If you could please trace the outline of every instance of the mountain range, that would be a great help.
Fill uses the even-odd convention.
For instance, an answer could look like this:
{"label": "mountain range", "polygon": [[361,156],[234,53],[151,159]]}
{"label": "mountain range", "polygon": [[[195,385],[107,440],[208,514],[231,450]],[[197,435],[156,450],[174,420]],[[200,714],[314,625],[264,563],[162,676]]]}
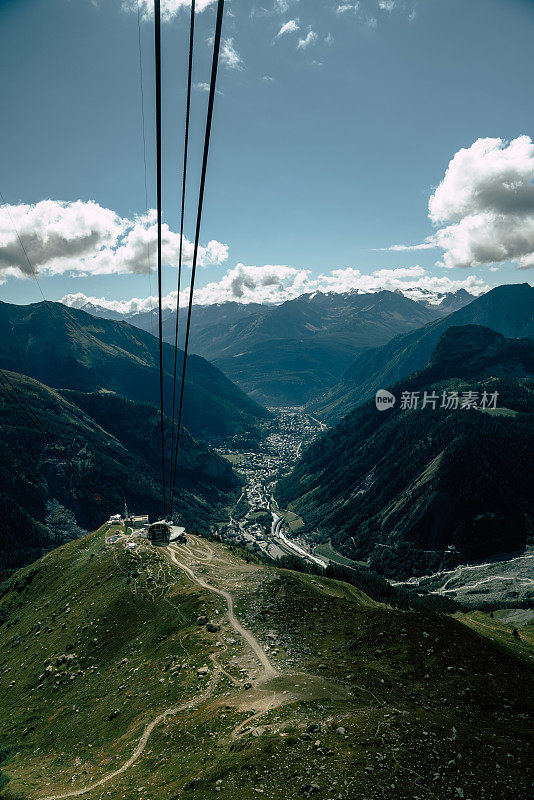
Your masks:
{"label": "mountain range", "polygon": [[[441,335],[428,366],[390,389],[396,400],[395,406],[380,411],[372,400],[353,410],[336,426],[311,445],[292,473],[277,484],[278,502],[302,516],[319,541],[330,539],[336,549],[355,560],[364,560],[390,577],[403,578],[503,553],[521,550],[531,541],[534,522],[534,479],[530,461],[534,446],[534,339],[508,339],[484,326],[449,327]],[[442,393],[458,392],[461,401],[465,393],[472,392],[478,405],[497,391],[497,410],[479,408],[446,407]],[[404,393],[417,399],[415,407],[401,400]],[[425,391],[436,400],[423,404]],[[496,321],[505,327],[506,314]]]}
{"label": "mountain range", "polygon": [[534,337],[534,288],[528,284],[501,285],[477,298],[465,306],[441,319],[430,322],[418,329],[395,337],[384,346],[370,349],[358,355],[336,385],[308,404],[307,410],[325,420],[328,424],[333,425],[354,408],[374,395],[377,390],[393,385],[409,374],[426,367],[437,343],[445,331],[452,326],[475,325],[487,326],[507,337]]}
{"label": "mountain range", "polygon": [[[159,362],[158,341],[151,335],[125,322],[101,319],[80,310],[69,308],[59,303],[43,303],[24,306],[0,303],[0,367],[27,375],[53,388],[90,392],[109,391],[136,401],[159,405]],[[205,440],[213,440],[234,435],[255,438],[258,424],[270,414],[230,381],[218,368],[201,357],[193,355],[188,360],[184,398],[183,422],[192,435]],[[164,343],[163,352],[163,372],[165,408],[168,414],[171,408],[174,348]],[[182,351],[178,355],[177,391],[179,393],[182,357]]]}
{"label": "mountain range", "polygon": [[[8,371],[8,378],[20,397],[37,413],[45,434],[37,432],[33,423],[13,399],[0,392],[0,570],[15,567],[39,557],[42,551],[67,538],[74,538],[98,527],[110,514],[122,511],[126,500],[131,512],[149,514],[152,520],[162,514],[161,461],[159,415],[155,407],[131,401],[111,393],[86,393],[53,389],[33,379]],[[218,513],[222,514],[239,487],[239,480],[226,461],[195,440],[184,429],[177,472],[176,519],[190,527],[206,530]],[[170,442],[171,421],[166,417],[165,439]]]}
{"label": "mountain range", "polygon": [[[383,291],[373,293],[349,292],[316,292],[303,295],[275,306],[230,302],[207,306],[193,306],[189,350],[210,360],[254,399],[267,406],[302,405],[334,385],[360,352],[386,343],[395,335],[418,328],[471,301],[474,297],[464,290],[439,296],[437,304],[427,300],[415,301],[398,292]],[[157,330],[154,313],[144,312],[127,317],[130,323],[151,332]],[[166,342],[175,343],[176,313],[165,310],[163,322],[163,336]],[[186,310],[181,308],[179,318],[180,340],[182,344]],[[106,310],[91,305],[86,309],[93,314],[107,315]]]}

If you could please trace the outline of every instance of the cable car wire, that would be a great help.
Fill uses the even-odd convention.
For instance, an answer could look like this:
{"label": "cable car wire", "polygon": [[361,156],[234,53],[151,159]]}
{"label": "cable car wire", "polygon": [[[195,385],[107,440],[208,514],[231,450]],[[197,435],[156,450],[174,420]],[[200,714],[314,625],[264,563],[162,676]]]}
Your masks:
{"label": "cable car wire", "polygon": [[158,288],[158,320],[160,399],[161,456],[162,464],[162,485],[163,519],[166,519],[166,491],[165,458],[164,411],[163,360],[162,313],[162,174],[162,165],[161,144],[162,136],[161,113],[161,17],[160,0],[154,0],[154,32],[155,54],[155,105],[156,127],[156,163],[157,179],[156,184],[157,206],[157,266]]}
{"label": "cable car wire", "polygon": [[[195,0],[191,0],[188,70],[187,81],[184,150],[182,177],[181,209],[180,218],[180,235],[177,284],[176,317],[174,349],[173,389],[172,408],[171,443],[171,475],[173,475],[175,418],[176,402],[176,389],[179,319],[181,280],[183,249],[184,221],[186,192],[190,115],[194,40],[195,18]],[[172,485],[170,491],[170,503],[172,506]]]}
{"label": "cable car wire", "polygon": [[[144,172],[145,215],[148,222],[148,199],[147,176],[146,134],[145,111],[144,86],[144,75],[142,57],[141,23],[140,0],[137,1],[138,50],[139,60],[140,92],[142,127],[143,154]],[[152,296],[152,282],[150,260],[150,243],[147,238],[147,269],[149,284],[149,296],[150,318],[151,332],[154,336],[154,328]]]}
{"label": "cable car wire", "polygon": [[179,409],[171,490],[171,516],[173,510],[176,474],[181,430],[185,381],[192,306],[194,287],[197,265],[203,203],[211,132],[220,48],[224,7],[224,0],[218,0],[211,74],[205,133],[196,225],[188,307],[183,362],[181,379]]}

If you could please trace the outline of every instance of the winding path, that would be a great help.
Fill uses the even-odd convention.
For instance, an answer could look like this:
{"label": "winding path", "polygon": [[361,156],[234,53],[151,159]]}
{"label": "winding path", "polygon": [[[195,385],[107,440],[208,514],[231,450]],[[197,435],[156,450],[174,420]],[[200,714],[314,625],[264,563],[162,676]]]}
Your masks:
{"label": "winding path", "polygon": [[[176,707],[166,710],[145,726],[144,730],[131,757],[117,770],[86,786],[61,794],[38,798],[41,800],[65,800],[69,798],[83,796],[113,780],[131,767],[139,758],[144,751],[154,729],[168,718],[188,709],[195,708],[212,694],[221,673],[231,677],[214,659],[216,666],[206,690],[200,695]],[[212,586],[194,573],[192,569],[178,560],[179,551],[178,546],[172,544],[161,551],[169,555],[171,562],[180,568],[198,585],[224,598],[227,605],[229,623],[234,629],[248,644],[260,662],[265,680],[276,676],[278,673],[269,660],[261,645],[254,635],[245,629],[239,622],[235,614],[233,597],[228,591]],[[208,558],[214,554],[208,544],[209,553],[205,552]],[[196,558],[198,555],[189,552]]]}
{"label": "winding path", "polygon": [[273,666],[263,648],[255,636],[241,625],[236,616],[234,610],[234,603],[232,595],[228,591],[213,586],[209,584],[203,579],[198,576],[187,566],[182,563],[178,560],[178,554],[176,546],[170,546],[167,551],[173,563],[188,574],[191,579],[200,586],[224,598],[227,605],[229,623],[240,636],[247,642],[262,666],[265,678],[271,678],[277,675],[277,671]]}

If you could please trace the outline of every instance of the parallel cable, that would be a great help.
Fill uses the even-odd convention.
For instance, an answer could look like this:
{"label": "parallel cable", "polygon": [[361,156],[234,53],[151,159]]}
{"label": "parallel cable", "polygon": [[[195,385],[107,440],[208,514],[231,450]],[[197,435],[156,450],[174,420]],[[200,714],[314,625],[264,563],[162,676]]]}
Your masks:
{"label": "parallel cable", "polygon": [[[140,91],[142,126],[143,155],[144,169],[145,215],[148,223],[148,199],[147,176],[146,134],[145,113],[144,84],[144,79],[142,57],[141,24],[140,2],[137,0],[137,15],[138,37],[139,70],[140,78]],[[150,260],[150,243],[147,238],[147,270],[149,282],[149,295],[150,317],[151,332],[154,336],[153,306],[152,301],[152,284]]]}
{"label": "parallel cable", "polygon": [[212,65],[207,114],[201,175],[196,225],[188,308],[181,380],[179,408],[171,491],[171,516],[173,510],[175,485],[181,429],[185,380],[193,296],[197,264],[203,204],[209,149],[214,103],[216,91],[216,84],[221,38],[224,7],[224,0],[218,0]]}
{"label": "parallel cable", "polygon": [[154,0],[154,15],[155,23],[154,28],[155,40],[155,90],[156,138],[156,158],[157,180],[156,192],[157,196],[157,259],[158,281],[158,325],[159,347],[160,397],[161,456],[162,462],[163,519],[166,519],[165,456],[164,414],[163,363],[162,310],[162,182],[161,173],[162,169],[161,146],[162,132],[161,127],[161,19],[160,0]]}
{"label": "parallel cable", "polygon": [[[173,389],[171,439],[171,475],[174,475],[173,461],[176,400],[176,388],[178,341],[179,327],[180,294],[183,251],[184,220],[186,192],[189,134],[192,76],[194,41],[195,15],[195,0],[191,0],[190,28],[187,87],[186,98],[185,132],[184,143],[184,152],[182,178],[182,189],[180,223],[180,236],[177,285],[176,316],[174,351]],[[172,507],[173,488],[171,486],[170,497],[170,503]]]}

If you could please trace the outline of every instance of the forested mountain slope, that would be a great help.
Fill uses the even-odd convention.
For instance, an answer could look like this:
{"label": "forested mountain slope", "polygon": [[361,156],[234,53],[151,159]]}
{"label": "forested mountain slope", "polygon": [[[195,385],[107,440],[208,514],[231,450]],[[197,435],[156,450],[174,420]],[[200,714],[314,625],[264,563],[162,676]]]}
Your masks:
{"label": "forested mountain slope", "polygon": [[528,284],[500,286],[481,296],[459,310],[439,320],[432,322],[417,330],[397,336],[384,346],[361,353],[347,370],[340,382],[321,397],[309,403],[308,408],[311,413],[321,416],[328,424],[334,424],[361,403],[373,396],[378,389],[393,385],[409,374],[426,366],[440,338],[449,327],[472,324],[486,326],[509,338],[516,337],[534,337],[534,288]]}
{"label": "forested mountain slope", "polygon": [[[330,537],[335,547],[356,560],[368,559],[372,566],[390,576],[403,578],[440,567],[521,549],[532,539],[534,520],[534,474],[531,463],[534,441],[534,341],[508,339],[480,325],[449,329],[443,336],[428,367],[397,384],[392,390],[397,399],[394,408],[379,412],[373,400],[356,409],[311,446],[292,473],[278,484],[279,503],[299,513],[322,540]],[[477,404],[482,404],[483,393],[498,393],[497,410],[460,407],[465,392],[475,392]],[[459,407],[442,407],[443,392],[459,392]],[[417,393],[417,407],[403,407],[402,392]],[[437,399],[423,406],[425,391]]]}
{"label": "forested mountain slope", "polygon": [[[0,570],[26,563],[40,556],[43,548],[53,546],[57,538],[76,536],[96,527],[111,514],[123,511],[125,498],[132,513],[150,513],[152,519],[162,514],[161,461],[159,416],[155,407],[126,400],[118,396],[58,391],[17,373],[6,373],[24,400],[36,411],[50,438],[46,441],[18,405],[0,394]],[[235,495],[240,483],[227,462],[195,440],[184,430],[177,479],[176,519],[200,529],[205,528]],[[166,418],[166,437],[170,444],[170,420]]]}
{"label": "forested mountain slope", "polygon": [[[101,319],[61,304],[48,302],[22,306],[0,303],[0,367],[28,375],[54,388],[78,390],[83,392],[112,391],[129,399],[159,405],[159,358],[158,341],[152,335],[124,322]],[[213,439],[221,436],[254,434],[256,422],[267,417],[269,413],[248,397],[212,364],[198,356],[191,356],[188,362],[184,400],[184,423],[193,435],[205,439]],[[173,347],[164,344],[164,388],[167,412],[172,401]],[[178,357],[178,373],[180,377],[182,352]]]}

